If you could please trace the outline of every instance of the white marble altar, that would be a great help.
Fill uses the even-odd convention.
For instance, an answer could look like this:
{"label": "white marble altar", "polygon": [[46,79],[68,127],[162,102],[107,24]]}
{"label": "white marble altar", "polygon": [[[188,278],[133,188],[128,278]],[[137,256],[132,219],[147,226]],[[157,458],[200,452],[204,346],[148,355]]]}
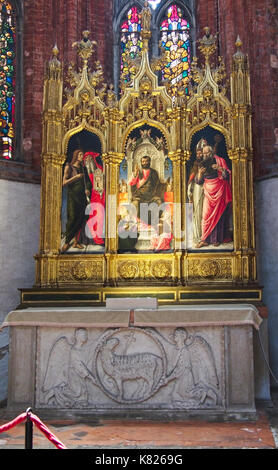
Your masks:
{"label": "white marble altar", "polygon": [[254,331],[259,329],[262,321],[254,305],[217,305],[179,306],[133,309],[131,299],[126,310],[111,310],[107,308],[34,308],[12,311],[7,317],[2,327],[10,326],[9,402],[7,407],[11,410],[31,406],[37,410],[63,410],[70,413],[84,410],[92,414],[127,414],[136,412],[138,416],[159,410],[173,415],[191,413],[214,413],[221,415],[244,413],[255,414],[253,337]]}

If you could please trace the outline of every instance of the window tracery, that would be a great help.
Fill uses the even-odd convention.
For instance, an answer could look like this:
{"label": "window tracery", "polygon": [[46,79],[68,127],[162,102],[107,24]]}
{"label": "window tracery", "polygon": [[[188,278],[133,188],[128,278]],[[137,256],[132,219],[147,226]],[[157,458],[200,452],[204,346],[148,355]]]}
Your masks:
{"label": "window tracery", "polygon": [[135,68],[132,64],[131,60],[132,61],[139,57],[140,53],[142,49],[141,30],[141,21],[140,16],[138,10],[136,6],[132,6],[128,11],[127,16],[125,20],[121,26],[121,78],[123,82],[128,83],[133,77],[135,73]]}
{"label": "window tracery", "polygon": [[161,39],[161,45],[165,52],[167,61],[162,70],[162,79],[168,81],[171,85],[172,94],[175,94],[177,87],[181,84],[187,88],[189,79],[190,65],[190,23],[183,15],[182,10],[176,4],[172,4],[167,10],[166,16],[160,25]]}

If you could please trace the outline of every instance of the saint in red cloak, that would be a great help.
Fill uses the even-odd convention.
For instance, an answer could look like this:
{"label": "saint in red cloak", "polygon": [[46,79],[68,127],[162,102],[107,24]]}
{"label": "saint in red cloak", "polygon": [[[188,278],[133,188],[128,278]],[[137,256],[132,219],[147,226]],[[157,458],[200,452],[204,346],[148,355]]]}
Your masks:
{"label": "saint in red cloak", "polygon": [[[218,167],[222,168],[209,175],[204,174],[203,179],[204,197],[202,223],[202,242],[217,244],[223,242],[232,241],[226,237],[226,235],[224,226],[228,227],[225,219],[229,216],[227,210],[230,206],[232,201],[231,178],[231,172],[226,163],[224,158],[214,155],[214,158]],[[222,228],[217,225],[221,223]],[[202,183],[201,179],[198,183]]]}
{"label": "saint in red cloak", "polygon": [[84,166],[86,167],[88,174],[92,187],[90,198],[90,210],[86,230],[88,235],[88,229],[92,239],[95,244],[104,245],[103,232],[105,216],[105,191],[103,173],[103,166],[97,161],[98,153],[90,152],[86,152],[83,158]]}

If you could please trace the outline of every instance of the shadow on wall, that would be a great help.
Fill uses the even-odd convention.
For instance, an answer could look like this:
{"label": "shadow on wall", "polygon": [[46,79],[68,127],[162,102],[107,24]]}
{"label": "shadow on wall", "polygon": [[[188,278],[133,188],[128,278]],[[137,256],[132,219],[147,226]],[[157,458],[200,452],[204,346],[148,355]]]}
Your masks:
{"label": "shadow on wall", "polygon": [[[278,293],[277,289],[278,277],[278,240],[277,236],[278,226],[278,219],[274,216],[277,212],[278,186],[278,178],[273,178],[260,181],[256,183],[255,192],[256,200],[256,242],[258,265],[258,279],[263,287],[263,301],[268,308],[268,325],[269,347],[269,358],[270,366],[275,376],[278,377],[278,343],[277,339],[278,319]],[[277,384],[271,377],[271,383],[273,387],[278,388]]]}
{"label": "shadow on wall", "polygon": [[[3,322],[7,314],[12,310],[17,307],[20,301],[20,297],[18,289],[32,287],[35,280],[35,266],[34,255],[38,252],[39,244],[40,210],[40,185],[0,180],[0,218],[1,222],[0,241],[0,263],[1,267],[0,276],[0,324]],[[6,328],[0,335],[0,403],[5,400],[7,391],[8,371],[7,361],[8,355],[8,332]]]}

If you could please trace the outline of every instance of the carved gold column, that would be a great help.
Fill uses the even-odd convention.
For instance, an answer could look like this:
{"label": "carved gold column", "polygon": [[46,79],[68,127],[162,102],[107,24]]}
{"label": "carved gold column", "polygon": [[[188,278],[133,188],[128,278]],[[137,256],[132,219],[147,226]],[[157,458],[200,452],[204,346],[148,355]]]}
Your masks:
{"label": "carved gold column", "polygon": [[173,244],[175,258],[174,261],[174,279],[177,283],[181,278],[181,260],[182,238],[182,206],[181,183],[182,165],[180,151],[177,151],[173,154],[169,153],[169,157],[173,163],[173,175],[174,193],[175,197],[174,199],[173,222],[173,233],[174,237]]}
{"label": "carved gold column", "polygon": [[190,151],[186,149],[186,108],[187,98],[185,94],[183,94],[180,101],[180,138],[181,160],[181,202],[182,206],[181,227],[183,239],[182,240],[182,248],[185,249],[186,247],[186,213],[187,191],[187,164],[190,157]]}
{"label": "carved gold column", "polygon": [[237,277],[245,282],[256,280],[255,234],[254,230],[253,181],[253,166],[252,161],[253,155],[252,144],[250,82],[248,58],[241,50],[242,43],[238,37],[236,43],[237,51],[233,57],[231,77],[231,93],[232,115],[231,123],[232,149],[230,157],[233,161],[233,174],[234,228],[234,236],[235,252],[238,253],[237,273]]}
{"label": "carved gold column", "polygon": [[107,184],[106,188],[107,192],[106,203],[106,251],[105,255],[106,263],[106,285],[115,285],[117,276],[117,268],[118,232],[118,196],[119,174],[119,166],[125,155],[119,151],[120,145],[119,139],[120,117],[118,105],[113,92],[111,91],[111,99],[106,110],[106,119],[108,126],[107,156],[105,160],[106,176]]}
{"label": "carved gold column", "polygon": [[182,241],[182,245],[181,243],[182,248],[181,267],[181,282],[185,283],[188,276],[188,263],[187,240],[187,222],[186,218],[187,212],[187,178],[188,180],[187,173],[187,167],[190,156],[190,151],[186,149],[183,153],[181,161],[181,204],[182,210],[181,219]]}
{"label": "carved gold column", "polygon": [[107,200],[106,221],[107,225],[106,234],[107,238],[106,245],[107,275],[106,282],[110,285],[114,285],[117,277],[117,269],[116,271],[117,263],[118,237],[118,196],[119,166],[124,156],[124,155],[113,152],[110,152],[107,158],[106,169],[108,182],[107,195]]}
{"label": "carved gold column", "polygon": [[59,252],[61,227],[60,216],[60,206],[56,201],[61,201],[62,181],[62,163],[64,160],[62,153],[62,132],[63,128],[62,117],[62,91],[63,87],[62,76],[62,66],[57,57],[58,53],[57,46],[53,50],[53,56],[47,65],[44,85],[42,129],[42,152],[41,175],[41,213],[40,250],[37,258],[37,275],[36,284],[43,286],[55,286],[57,278],[56,272],[57,266],[57,256]]}
{"label": "carved gold column", "polygon": [[174,250],[176,251],[181,249],[181,222],[182,218],[181,213],[182,213],[181,206],[181,157],[179,153],[175,152],[174,156],[169,153],[169,157],[173,163],[173,178],[175,199],[173,221],[174,245]]}
{"label": "carved gold column", "polygon": [[107,215],[107,233],[108,237],[107,244],[107,251],[110,253],[116,253],[118,248],[117,225],[118,196],[119,165],[123,158],[123,156],[116,155],[110,153],[108,157],[107,167],[108,183],[108,197],[107,204],[108,202]]}

